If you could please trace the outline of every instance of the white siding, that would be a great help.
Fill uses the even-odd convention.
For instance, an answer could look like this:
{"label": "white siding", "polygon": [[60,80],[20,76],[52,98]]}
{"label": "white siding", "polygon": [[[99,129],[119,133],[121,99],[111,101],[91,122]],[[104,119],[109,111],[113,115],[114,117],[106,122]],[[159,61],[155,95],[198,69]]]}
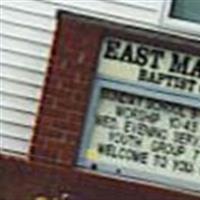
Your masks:
{"label": "white siding", "polygon": [[[1,79],[1,85],[0,89],[1,95],[0,110],[1,114],[0,129],[0,142],[1,152],[6,153],[20,155],[26,155],[28,152],[29,144],[31,137],[40,97],[47,65],[48,58],[56,23],[56,12],[60,9],[105,19],[129,25],[137,26],[157,30],[162,29],[160,25],[162,14],[163,5],[165,0],[2,0],[0,3],[1,8],[0,37],[0,47],[1,51],[0,56],[1,71],[0,75]],[[168,32],[170,30],[162,30]]]}
{"label": "white siding", "polygon": [[[82,0],[84,1],[78,0],[72,1],[66,0],[68,1],[58,1],[61,3],[62,2],[62,9],[72,10],[75,12],[81,13],[96,17],[124,23],[129,24],[135,25],[141,23],[141,21],[143,25],[156,25],[158,21],[159,17],[159,12],[157,12],[157,8],[155,9],[146,9],[145,7],[134,5],[129,6],[128,4],[124,3],[123,4],[114,2],[115,1],[97,0]],[[58,2],[57,0],[48,0],[50,2],[54,2],[55,6],[59,7]],[[46,2],[47,2],[47,0],[43,0]]]}
{"label": "white siding", "polygon": [[0,56],[0,63],[4,63],[4,64],[20,68],[27,70],[31,70],[39,73],[43,73],[46,71],[47,57],[46,59],[38,57],[29,56],[25,54],[22,54],[18,52],[11,50],[13,49],[6,50],[8,49],[0,49],[2,50]]}
{"label": "white siding", "polygon": [[[1,53],[0,64],[0,71],[1,85],[0,90],[1,94],[0,105],[0,112],[1,116],[0,125],[0,142],[1,152],[11,155],[26,156],[29,150],[30,142],[36,116],[45,74],[46,70],[49,53],[54,32],[56,19],[52,16],[43,14],[40,10],[42,5],[47,5],[38,1],[25,0],[27,1],[11,0],[9,1],[1,1],[0,44]],[[44,10],[48,9],[43,7]]]}
{"label": "white siding", "polygon": [[[33,28],[35,29],[25,26],[24,27],[21,23],[20,25],[16,23],[12,22],[9,22],[5,20],[2,20],[1,23],[0,35],[5,35],[9,37],[12,37],[20,39],[23,35],[23,40],[30,41],[41,44],[49,46],[52,38],[52,33],[49,31],[41,31],[36,28]],[[31,41],[30,39],[31,37]]]}
{"label": "white siding", "polygon": [[[29,12],[30,8],[32,8],[32,5],[36,4],[37,6],[38,2],[37,1],[33,1],[29,0],[23,1],[23,0],[19,2],[18,0],[11,0],[9,1],[3,1],[2,10],[2,20],[10,22],[24,26],[29,26],[30,28],[34,28],[43,29],[49,31],[50,31],[54,30],[55,26],[55,21],[52,17],[43,15],[43,11],[40,13]],[[25,8],[27,9],[24,9],[24,6],[20,6],[22,7],[21,9],[17,8],[15,8],[15,5],[24,5],[22,4],[26,5]],[[40,8],[40,5],[38,5],[38,8]]]}
{"label": "white siding", "polygon": [[159,11],[160,7],[161,9],[162,3],[164,1],[160,0],[110,0],[110,2],[119,3],[123,5],[131,6],[141,8],[139,9],[150,10],[155,11]]}

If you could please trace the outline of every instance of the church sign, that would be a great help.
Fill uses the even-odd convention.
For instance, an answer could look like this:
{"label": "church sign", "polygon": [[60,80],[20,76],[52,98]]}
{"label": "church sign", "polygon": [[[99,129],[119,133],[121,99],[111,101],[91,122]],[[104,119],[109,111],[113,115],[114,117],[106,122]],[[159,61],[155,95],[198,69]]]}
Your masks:
{"label": "church sign", "polygon": [[120,178],[124,178],[135,181],[143,181],[147,183],[156,183],[167,187],[200,192],[200,57],[183,52],[166,49],[148,45],[141,43],[111,37],[107,37],[102,42],[98,63],[97,76],[86,123],[85,132],[79,158],[79,165],[92,169],[101,174],[101,173]]}

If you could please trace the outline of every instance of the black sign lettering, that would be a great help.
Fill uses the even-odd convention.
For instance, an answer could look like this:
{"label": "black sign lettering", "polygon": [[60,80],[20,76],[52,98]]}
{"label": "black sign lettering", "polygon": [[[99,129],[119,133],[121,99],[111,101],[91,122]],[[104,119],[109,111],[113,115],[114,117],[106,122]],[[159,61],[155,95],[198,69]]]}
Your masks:
{"label": "black sign lettering", "polygon": [[107,46],[104,56],[105,58],[114,59],[114,60],[119,58],[119,53],[118,51],[121,45],[121,42],[117,40],[113,40],[109,39],[111,40],[107,40]]}
{"label": "black sign lettering", "polygon": [[142,47],[142,46],[138,48],[137,51],[137,55],[135,61],[135,63],[139,65],[140,66],[145,66],[147,64],[148,60],[148,56],[147,56],[149,52],[148,48],[144,47]]}
{"label": "black sign lettering", "polygon": [[98,152],[103,155],[117,159],[130,161],[135,162],[146,165],[148,161],[148,152],[142,152],[134,150],[129,148],[121,147],[118,148],[116,145],[112,144],[99,144],[98,147]]}
{"label": "black sign lettering", "polygon": [[117,127],[117,119],[114,117],[109,116],[105,115],[97,115],[96,118],[96,124],[102,126],[106,128],[112,129],[116,129]]}
{"label": "black sign lettering", "polygon": [[193,160],[195,161],[200,158],[200,149],[196,149],[194,152]]}
{"label": "black sign lettering", "polygon": [[125,48],[125,49],[119,59],[121,61],[132,63],[133,63],[133,53],[131,44],[128,44]]}
{"label": "black sign lettering", "polygon": [[193,163],[182,160],[174,160],[173,165],[173,170],[176,171],[187,173],[191,174],[192,173],[194,172],[194,167]]}
{"label": "black sign lettering", "polygon": [[200,78],[200,59],[198,59],[192,70],[190,74],[191,76]]}
{"label": "black sign lettering", "polygon": [[171,72],[187,75],[188,73],[189,67],[189,63],[191,59],[189,56],[185,56],[181,57],[178,53],[172,53],[172,59],[171,68],[168,70]]}
{"label": "black sign lettering", "polygon": [[157,49],[153,49],[151,52],[151,53],[153,56],[153,61],[150,66],[151,68],[155,69],[159,69],[160,68],[159,63],[159,61],[162,57],[163,59],[165,54],[164,50]]}
{"label": "black sign lettering", "polygon": [[162,155],[156,154],[154,157],[154,161],[153,165],[156,167],[167,168],[168,162],[168,161],[167,157]]}
{"label": "black sign lettering", "polygon": [[168,155],[180,156],[181,155],[185,153],[185,147],[181,145],[175,145],[171,143],[169,143],[162,141],[154,140],[151,145],[151,148],[152,152],[158,153],[162,153]]}

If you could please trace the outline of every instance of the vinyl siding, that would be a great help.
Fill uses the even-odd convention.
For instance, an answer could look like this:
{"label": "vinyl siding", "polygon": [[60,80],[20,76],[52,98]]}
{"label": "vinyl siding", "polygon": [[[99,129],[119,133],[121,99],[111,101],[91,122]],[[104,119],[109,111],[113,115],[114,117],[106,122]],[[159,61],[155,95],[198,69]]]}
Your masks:
{"label": "vinyl siding", "polygon": [[[30,142],[32,137],[32,132],[34,125],[44,80],[51,43],[52,42],[56,19],[52,17],[44,15],[40,10],[42,4],[38,1],[25,0],[27,1],[10,0],[12,1],[1,1],[0,43],[1,55],[0,62],[1,68],[0,72],[1,84],[0,90],[1,94],[0,109],[1,118],[0,125],[0,142],[1,152],[4,154],[22,156],[26,157],[29,151]],[[33,8],[39,12],[35,13]]]}

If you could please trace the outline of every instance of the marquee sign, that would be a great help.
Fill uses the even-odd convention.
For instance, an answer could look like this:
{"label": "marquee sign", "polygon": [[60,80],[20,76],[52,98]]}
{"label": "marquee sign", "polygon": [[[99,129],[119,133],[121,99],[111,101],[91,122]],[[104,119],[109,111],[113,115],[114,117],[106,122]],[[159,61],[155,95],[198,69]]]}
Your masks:
{"label": "marquee sign", "polygon": [[100,173],[104,173],[134,180],[142,180],[161,184],[166,186],[195,191],[200,191],[200,57],[176,51],[172,51],[129,41],[110,37],[103,40],[101,51],[99,56],[98,71],[95,88],[93,94],[87,121],[79,161],[79,165],[95,170]]}

